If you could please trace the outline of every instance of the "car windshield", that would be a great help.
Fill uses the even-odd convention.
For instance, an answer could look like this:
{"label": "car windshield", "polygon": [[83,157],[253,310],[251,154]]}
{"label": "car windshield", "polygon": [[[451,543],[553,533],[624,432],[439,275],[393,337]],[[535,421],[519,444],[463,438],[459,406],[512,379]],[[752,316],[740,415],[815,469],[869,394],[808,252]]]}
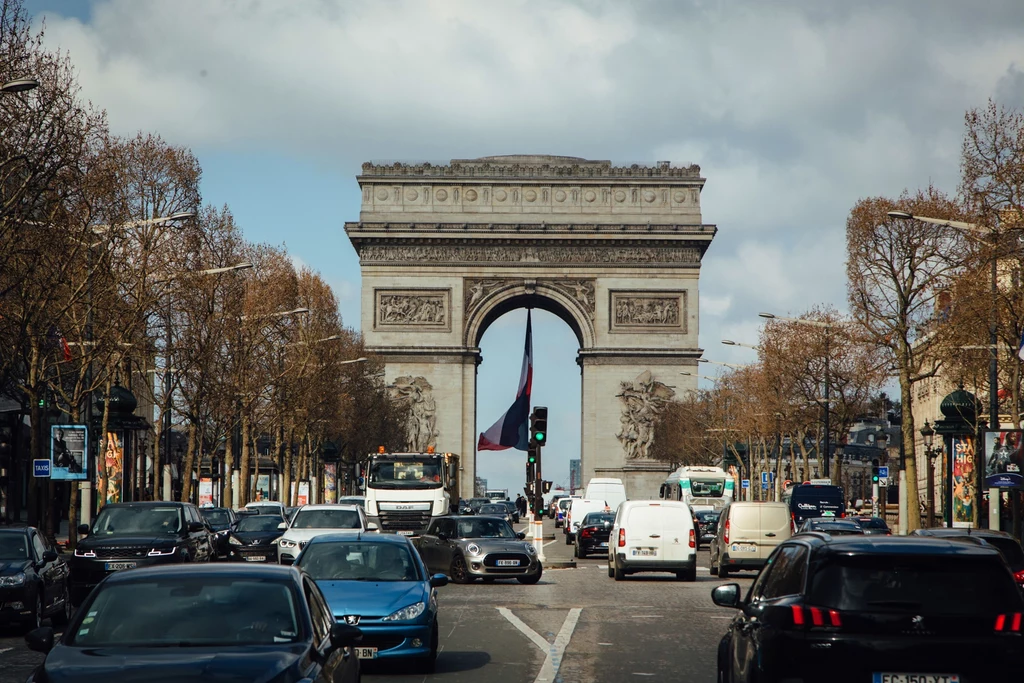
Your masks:
{"label": "car windshield", "polygon": [[299,642],[303,634],[296,596],[288,578],[284,580],[246,579],[225,579],[183,574],[172,578],[106,583],[95,590],[86,606],[87,615],[70,635],[68,645],[84,648],[113,647],[216,647]]}
{"label": "car windshield", "polygon": [[482,506],[479,510],[480,514],[491,514],[502,515],[506,514],[507,510],[504,505],[499,505],[493,504],[491,505],[486,505]]}
{"label": "car windshield", "polygon": [[489,499],[477,498],[469,500],[469,504],[474,511],[478,511],[482,506],[490,504]]}
{"label": "car windshield", "polygon": [[570,498],[559,500],[558,507],[560,510],[564,511],[568,509],[571,503],[572,499]]}
{"label": "car windshield", "polygon": [[0,535],[0,560],[23,560],[28,559],[28,537],[23,533],[5,533]]}
{"label": "car windshield", "polygon": [[204,518],[212,525],[228,525],[230,522],[230,518],[228,512],[222,509],[205,509],[200,511]]}
{"label": "car windshield", "polygon": [[720,513],[715,511],[698,511],[695,515],[699,521],[703,522],[714,521],[718,519]]}
{"label": "car windshield", "polygon": [[807,597],[811,604],[841,610],[911,612],[938,615],[967,615],[1018,611],[1021,605],[1021,596],[1006,569],[994,558],[968,558],[953,556],[936,556],[894,557],[890,555],[861,555],[832,557],[812,575]]}
{"label": "car windshield", "polygon": [[169,506],[146,506],[128,505],[116,507],[106,507],[101,510],[94,523],[92,533],[96,535],[126,535],[141,534],[156,535],[177,534],[182,529],[182,524],[180,508]]}
{"label": "car windshield", "polygon": [[361,497],[356,497],[343,497],[338,500],[338,504],[357,505],[365,508],[365,498]]}
{"label": "car windshield", "polygon": [[473,519],[469,520],[459,520],[457,526],[457,538],[515,538],[515,534],[507,522],[501,519]]}
{"label": "car windshield", "polygon": [[394,543],[368,542],[332,542],[313,543],[307,546],[296,564],[317,581],[351,580],[356,581],[421,581],[417,566],[408,548]]}
{"label": "car windshield", "polygon": [[370,466],[368,484],[372,488],[438,488],[442,487],[441,474],[441,461],[440,456],[425,458],[389,459],[374,460]]}
{"label": "car windshield", "polygon": [[583,526],[596,525],[610,524],[614,522],[614,515],[607,513],[591,513],[586,515],[583,521]]}
{"label": "car windshield", "polygon": [[299,510],[296,514],[292,524],[292,528],[301,529],[357,529],[361,528],[358,511],[349,509],[309,509],[305,510]]}
{"label": "car windshield", "polygon": [[268,515],[254,515],[242,518],[239,522],[237,527],[237,531],[242,532],[253,532],[276,531],[278,527],[284,520],[278,516]]}

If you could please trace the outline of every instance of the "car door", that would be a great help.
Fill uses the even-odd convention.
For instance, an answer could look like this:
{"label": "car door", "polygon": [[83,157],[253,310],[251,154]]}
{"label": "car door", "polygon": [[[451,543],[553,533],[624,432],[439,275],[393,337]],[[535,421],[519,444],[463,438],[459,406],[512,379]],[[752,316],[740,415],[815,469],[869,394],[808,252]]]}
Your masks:
{"label": "car door", "polygon": [[455,520],[449,519],[439,520],[439,525],[438,530],[439,534],[436,538],[436,544],[434,550],[434,567],[431,572],[449,573],[452,561],[456,552],[457,546],[454,540],[458,534]]}
{"label": "car door", "polygon": [[40,598],[42,602],[44,612],[48,612],[59,596],[56,594],[58,585],[55,562],[44,562],[43,558],[46,548],[41,536],[33,530],[30,534],[30,542],[36,574],[40,577]]}
{"label": "car door", "polygon": [[350,647],[333,649],[330,638],[330,630],[335,621],[322,594],[314,582],[307,577],[303,577],[303,587],[313,627],[313,647],[319,654],[318,660],[322,663],[314,676],[310,671],[307,676],[318,682],[327,683],[356,680],[358,675],[358,663]]}
{"label": "car door", "polygon": [[715,536],[710,542],[709,549],[711,566],[716,567],[720,565],[721,554],[725,524],[729,517],[730,511],[730,507],[726,506],[719,516]]}
{"label": "car door", "polygon": [[194,521],[201,526],[192,532],[190,527],[190,542],[193,546],[195,550],[195,560],[204,562],[209,561],[211,557],[211,549],[210,532],[208,529],[208,524],[196,508],[190,505],[186,505],[185,509]]}
{"label": "car door", "polygon": [[424,533],[414,539],[414,544],[423,562],[431,572],[435,571],[437,546],[438,541],[437,534],[443,520],[433,520]]}

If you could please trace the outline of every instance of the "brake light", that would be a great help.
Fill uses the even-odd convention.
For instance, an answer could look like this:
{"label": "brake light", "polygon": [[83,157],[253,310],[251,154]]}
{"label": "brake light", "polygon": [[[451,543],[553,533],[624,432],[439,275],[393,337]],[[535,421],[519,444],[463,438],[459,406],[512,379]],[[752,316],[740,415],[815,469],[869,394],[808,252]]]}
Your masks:
{"label": "brake light", "polygon": [[1024,584],[1024,570],[1023,570],[1016,572],[1014,575],[1015,580],[1019,583]]}
{"label": "brake light", "polygon": [[839,515],[839,518],[844,518],[846,517],[846,513],[845,512],[841,512]]}
{"label": "brake light", "polygon": [[624,528],[620,528],[618,538],[618,547],[625,547],[626,543],[626,536]]}
{"label": "brake light", "polygon": [[582,529],[581,528],[580,534],[581,538],[590,538],[592,533],[590,529],[586,528]]}
{"label": "brake light", "polygon": [[1021,631],[1022,613],[1018,612],[1010,614],[998,614],[995,620],[994,629],[997,632],[1012,632],[1017,633]]}
{"label": "brake light", "polygon": [[695,548],[695,533],[693,529],[692,528],[689,532],[689,547],[691,548]]}
{"label": "brake light", "polygon": [[797,532],[797,527],[795,519],[795,513],[791,513],[791,532],[794,536]]}
{"label": "brake light", "polygon": [[[800,605],[792,605],[791,608],[793,625],[799,627],[836,628],[841,628],[842,624],[841,616],[838,610],[815,607],[807,607]],[[810,624],[808,624],[808,613],[810,618]]]}
{"label": "brake light", "polygon": [[727,519],[724,527],[723,538],[723,543],[727,544],[729,543],[730,521]]}

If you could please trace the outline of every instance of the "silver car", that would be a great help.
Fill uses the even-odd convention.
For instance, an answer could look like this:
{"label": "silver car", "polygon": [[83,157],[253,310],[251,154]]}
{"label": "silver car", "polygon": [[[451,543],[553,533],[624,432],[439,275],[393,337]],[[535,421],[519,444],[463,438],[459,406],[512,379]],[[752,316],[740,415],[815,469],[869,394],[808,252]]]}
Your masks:
{"label": "silver car", "polygon": [[542,567],[533,544],[523,540],[526,534],[514,532],[510,524],[502,517],[477,515],[440,517],[433,520],[425,533],[412,539],[430,573],[446,573],[454,583],[469,583],[479,578],[488,583],[500,578],[514,578],[523,584],[536,584],[542,576]]}

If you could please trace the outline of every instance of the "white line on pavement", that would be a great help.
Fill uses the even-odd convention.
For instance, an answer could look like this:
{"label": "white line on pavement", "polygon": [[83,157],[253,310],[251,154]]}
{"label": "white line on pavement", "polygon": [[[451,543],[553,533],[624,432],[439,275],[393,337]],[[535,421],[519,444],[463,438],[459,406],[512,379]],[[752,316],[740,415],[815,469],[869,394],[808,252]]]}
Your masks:
{"label": "white line on pavement", "polygon": [[543,651],[547,652],[551,645],[548,641],[531,629],[528,625],[523,622],[507,608],[499,607],[498,610],[509,622],[530,639],[535,645]]}
{"label": "white line on pavement", "polygon": [[540,671],[535,679],[534,683],[551,682],[555,681],[565,651],[570,641],[582,610],[578,608],[571,608],[553,643],[550,643],[532,629],[515,615],[508,608],[498,607],[498,611],[514,626],[525,635],[539,648],[547,654]]}
{"label": "white line on pavement", "polygon": [[544,546],[545,547],[554,543],[558,540],[556,539],[543,544]]}

